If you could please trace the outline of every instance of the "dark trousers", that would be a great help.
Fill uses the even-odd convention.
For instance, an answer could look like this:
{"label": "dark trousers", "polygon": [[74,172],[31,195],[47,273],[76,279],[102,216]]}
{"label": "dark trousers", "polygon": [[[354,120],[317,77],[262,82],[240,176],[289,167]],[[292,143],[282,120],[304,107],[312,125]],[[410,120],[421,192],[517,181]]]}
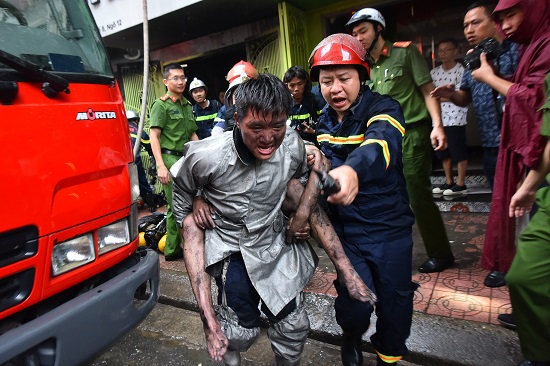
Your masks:
{"label": "dark trousers", "polygon": [[423,124],[415,128],[407,129],[403,142],[403,171],[405,178],[411,207],[416,219],[416,223],[421,235],[428,257],[445,257],[453,255],[451,249],[444,224],[438,207],[435,203],[432,193],[432,187],[430,179],[432,155],[433,151],[430,140],[430,136],[431,128],[429,124]]}
{"label": "dark trousers", "polygon": [[[245,328],[261,327],[259,306],[261,299],[250,280],[242,257],[240,253],[236,253],[231,255],[229,264],[227,269],[225,285],[225,292],[227,305],[235,312],[239,319],[239,325]],[[285,318],[296,308],[296,302],[292,299],[277,315],[273,314],[262,302],[261,309],[271,323],[276,323]],[[220,277],[216,277],[216,281],[218,288],[218,303],[221,304],[222,294],[222,282]]]}
{"label": "dark trousers", "polygon": [[139,185],[140,195],[143,199],[147,194],[152,194],[153,192],[147,180],[145,171],[143,167],[142,159],[140,154],[139,153],[135,159],[135,162],[137,169]]}
{"label": "dark trousers", "polygon": [[[378,300],[376,307],[377,321],[375,334],[371,337],[371,341],[376,351],[387,356],[402,356],[408,352],[405,342],[409,335],[412,321],[414,291],[418,286],[411,280],[412,266],[412,236],[407,236],[401,239],[376,243],[351,244],[341,238],[345,251],[355,269],[367,286],[376,293]],[[335,302],[336,320],[345,333],[352,335],[362,335],[368,329],[373,308],[370,304],[351,299],[345,287],[340,286],[338,279],[334,282],[338,295]]]}

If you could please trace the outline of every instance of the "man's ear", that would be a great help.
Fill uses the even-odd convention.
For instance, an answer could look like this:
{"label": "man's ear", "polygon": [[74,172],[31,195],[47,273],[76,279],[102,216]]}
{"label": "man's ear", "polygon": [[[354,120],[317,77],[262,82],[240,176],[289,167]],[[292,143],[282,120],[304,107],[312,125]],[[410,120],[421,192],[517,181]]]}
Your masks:
{"label": "man's ear", "polygon": [[240,121],[239,123],[237,112],[234,112],[234,118],[236,126],[237,127],[240,129]]}

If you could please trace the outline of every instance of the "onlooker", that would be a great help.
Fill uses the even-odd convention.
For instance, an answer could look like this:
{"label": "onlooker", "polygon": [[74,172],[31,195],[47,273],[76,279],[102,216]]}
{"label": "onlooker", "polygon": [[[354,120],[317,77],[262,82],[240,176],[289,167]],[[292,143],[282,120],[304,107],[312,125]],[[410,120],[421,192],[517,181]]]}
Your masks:
{"label": "onlooker", "polygon": [[424,273],[439,272],[453,265],[454,259],[441,215],[432,195],[432,186],[430,180],[433,147],[437,151],[446,149],[447,143],[441,119],[441,110],[437,100],[429,96],[434,87],[427,65],[416,47],[409,42],[401,42],[391,43],[384,40],[382,33],[386,26],[385,19],[377,9],[366,8],[360,10],[353,15],[346,25],[351,30],[354,37],[362,43],[373,63],[370,77],[372,81],[370,85],[373,91],[390,96],[398,101],[402,107],[406,123],[406,132],[403,142],[403,166],[411,207],[414,213],[429,258],[419,267],[419,271]]}
{"label": "onlooker", "polygon": [[[370,339],[378,355],[378,365],[394,364],[408,351],[405,342],[410,333],[413,307],[413,294],[416,287],[411,278],[412,268],[412,228],[414,216],[410,209],[403,170],[402,153],[402,140],[405,133],[405,120],[399,104],[392,98],[371,92],[367,86],[362,86],[370,74],[363,46],[349,34],[334,34],[319,43],[310,56],[311,79],[319,82],[322,94],[328,105],[320,117],[318,127],[318,139],[322,150],[332,165],[329,175],[339,182],[342,190],[329,196],[327,213],[355,269],[367,286],[375,291],[378,299],[376,310],[377,317],[376,332]],[[361,346],[362,335],[369,327],[373,307],[370,303],[355,301],[337,279],[334,284],[338,293],[335,303],[336,319],[343,331],[342,359],[343,365],[363,365]]]}
{"label": "onlooker", "polygon": [[[441,160],[444,169],[446,181],[443,185],[434,188],[432,192],[436,194],[451,195],[467,194],[467,188],[465,182],[468,160],[468,154],[466,140],[467,108],[457,106],[449,100],[445,98],[440,98],[442,120],[448,143],[447,149],[436,152],[437,157]],[[457,87],[460,85],[464,72],[464,67],[456,61],[459,50],[458,42],[454,39],[449,38],[440,41],[438,48],[438,57],[443,64],[431,70],[431,76],[436,87],[443,85],[451,84]],[[453,168],[453,162],[457,163],[458,172],[456,185],[454,182]]]}
{"label": "onlooker", "polygon": [[183,95],[187,81],[182,67],[177,64],[169,64],[164,68],[163,81],[169,91],[154,102],[151,109],[150,126],[151,147],[156,161],[158,180],[162,183],[168,205],[167,210],[167,237],[164,252],[165,259],[169,261],[183,258],[183,251],[180,246],[183,242],[173,216],[172,207],[172,184],[169,169],[183,154],[183,145],[190,140],[198,140],[196,133],[197,127],[193,115],[191,104]]}
{"label": "onlooker", "polygon": [[216,100],[209,100],[206,98],[207,94],[207,87],[201,79],[194,78],[189,85],[189,90],[195,102],[192,108],[195,118],[197,126],[197,130],[196,132],[199,139],[203,139],[210,136],[215,123],[215,119],[222,105]]}
{"label": "onlooker", "polygon": [[[491,189],[494,185],[494,178],[500,140],[500,128],[505,99],[487,84],[473,80],[470,69],[466,69],[459,90],[456,90],[456,85],[450,84],[439,86],[432,92],[433,96],[448,99],[458,106],[465,107],[472,103],[478,122],[483,150],[483,169]],[[493,38],[500,42],[499,56],[492,62],[495,69],[502,77],[511,77],[515,70],[517,63],[517,46],[509,40],[502,40],[502,36],[498,30],[492,16],[492,12],[496,5],[496,1],[484,0],[474,3],[467,8],[463,24],[465,37],[473,48],[486,39]]]}
{"label": "onlooker", "polygon": [[[147,179],[142,160],[141,155],[139,152],[135,158],[135,161],[138,175],[140,195],[147,205],[150,211],[151,212],[155,212],[157,207],[153,191]],[[130,137],[132,142],[132,148],[136,143],[138,130],[139,114],[132,110],[128,110],[126,113],[130,133]],[[153,153],[151,149],[149,136],[143,129],[140,140],[141,145],[147,152],[150,157],[153,157]]]}
{"label": "onlooker", "polygon": [[283,78],[283,81],[291,92],[294,103],[293,104],[292,113],[289,117],[290,123],[290,127],[298,131],[303,140],[314,143],[317,147],[316,127],[319,114],[326,103],[323,99],[318,97],[311,92],[312,85],[308,74],[305,69],[299,66],[293,66],[287,70]]}
{"label": "onlooker", "polygon": [[522,362],[519,366],[550,366],[550,299],[550,293],[549,289],[550,279],[550,187],[545,187],[537,190],[545,178],[550,184],[550,73],[546,76],[546,102],[541,109],[543,112],[541,133],[547,140],[540,163],[537,168],[530,171],[523,183],[511,199],[509,217],[520,217],[530,212],[536,199],[538,209],[526,228],[520,235],[516,254],[506,278],[509,288],[519,338],[521,347],[526,360]]}
{"label": "onlooker", "polygon": [[219,92],[218,98],[219,102],[223,105],[225,104],[225,93],[227,93],[223,90]]}
{"label": "onlooker", "polygon": [[[296,202],[286,200],[288,183],[308,176],[308,170],[305,145],[295,132],[285,127],[292,99],[285,85],[273,75],[264,74],[241,84],[235,92],[236,125],[232,133],[227,133],[215,139],[187,144],[185,148],[185,158],[180,160],[174,179],[175,213],[183,227],[185,240],[185,260],[191,283],[203,320],[208,349],[212,359],[231,365],[240,365],[240,351],[246,351],[259,334],[260,316],[259,306],[273,324],[268,331],[277,365],[298,365],[309,329],[309,323],[303,304],[302,290],[313,274],[316,263],[314,252],[308,244],[300,240],[308,237],[309,228],[287,241],[288,215],[297,208]],[[332,230],[330,240],[323,240],[330,258],[334,260],[345,286],[355,299],[362,301],[374,300],[371,293],[356,273]],[[221,302],[217,319],[213,309],[209,278],[204,268],[216,278]],[[330,228],[317,205],[311,228],[321,235],[326,235]],[[212,207],[212,211],[195,215],[195,205],[199,188],[203,197]],[[303,205],[311,209],[315,204],[317,195],[302,198],[314,203]],[[204,237],[198,225],[209,227]],[[315,186],[316,180],[309,179],[308,187]]]}
{"label": "onlooker", "polygon": [[528,170],[536,169],[539,164],[546,141],[540,134],[541,114],[536,112],[545,99],[544,88],[544,78],[550,67],[550,5],[549,1],[525,0],[500,0],[495,10],[494,15],[500,28],[505,36],[522,46],[519,62],[511,81],[500,77],[487,61],[485,54],[480,55],[481,66],[472,72],[472,76],[478,81],[488,84],[499,93],[506,97],[506,107],[503,114],[500,146],[495,177],[495,182],[481,261],[481,267],[492,271],[485,281],[495,278],[502,279],[497,284],[502,286],[505,282],[503,276],[508,271],[516,251],[516,220],[507,215],[508,207],[512,196]]}

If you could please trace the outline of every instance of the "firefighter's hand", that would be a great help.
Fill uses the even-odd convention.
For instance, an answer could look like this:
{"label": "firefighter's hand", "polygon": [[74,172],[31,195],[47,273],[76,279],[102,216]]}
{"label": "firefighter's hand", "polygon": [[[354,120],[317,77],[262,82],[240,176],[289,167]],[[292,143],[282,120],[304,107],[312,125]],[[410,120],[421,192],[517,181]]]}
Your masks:
{"label": "firefighter's hand", "polygon": [[328,172],[328,174],[340,184],[340,191],[329,196],[327,202],[334,204],[349,205],[353,202],[355,198],[358,193],[358,177],[356,171],[348,165],[343,165]]}
{"label": "firefighter's hand", "polygon": [[316,134],[315,129],[313,129],[310,125],[305,122],[304,121],[301,125],[301,129],[304,133],[311,134]]}
{"label": "firefighter's hand", "polygon": [[204,230],[206,229],[210,229],[214,228],[215,224],[212,218],[212,214],[216,212],[213,207],[202,197],[198,196],[193,199],[193,212],[192,212],[196,225],[200,228]]}
{"label": "firefighter's hand", "polygon": [[164,166],[158,166],[157,169],[157,175],[158,179],[162,184],[166,185],[170,183],[170,175],[169,171],[166,166],[162,165]]}
{"label": "firefighter's hand", "polygon": [[308,221],[308,217],[302,218],[297,215],[293,214],[290,218],[289,223],[287,230],[287,235],[286,240],[287,244],[293,243],[297,240],[305,240],[309,239],[310,235],[310,227]]}

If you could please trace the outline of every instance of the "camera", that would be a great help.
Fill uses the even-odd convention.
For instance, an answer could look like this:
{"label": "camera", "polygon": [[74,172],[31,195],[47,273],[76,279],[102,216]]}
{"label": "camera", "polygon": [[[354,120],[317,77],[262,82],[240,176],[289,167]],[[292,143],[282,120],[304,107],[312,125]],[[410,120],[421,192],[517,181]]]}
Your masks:
{"label": "camera", "polygon": [[481,66],[480,55],[484,52],[488,61],[495,59],[499,56],[500,48],[499,44],[497,40],[493,38],[487,38],[474,47],[473,51],[465,56],[464,61],[465,65],[471,70],[477,69]]}

